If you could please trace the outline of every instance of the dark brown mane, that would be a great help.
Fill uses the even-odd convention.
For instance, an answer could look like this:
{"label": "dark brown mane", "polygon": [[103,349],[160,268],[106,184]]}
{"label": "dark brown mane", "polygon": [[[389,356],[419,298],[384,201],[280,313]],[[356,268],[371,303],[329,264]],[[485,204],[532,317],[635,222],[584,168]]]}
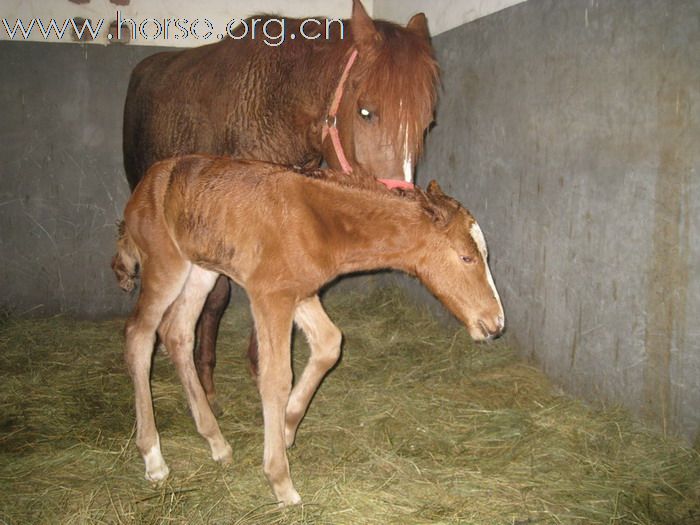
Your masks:
{"label": "dark brown mane", "polygon": [[439,68],[429,41],[422,37],[404,28],[385,21],[374,21],[381,38],[380,45],[363,57],[357,75],[352,77],[357,84],[359,92],[373,93],[380,102],[380,107],[374,109],[381,115],[383,127],[389,141],[393,143],[402,144],[405,139],[404,133],[408,130],[408,151],[419,155],[422,149],[424,129],[431,123],[439,85]]}

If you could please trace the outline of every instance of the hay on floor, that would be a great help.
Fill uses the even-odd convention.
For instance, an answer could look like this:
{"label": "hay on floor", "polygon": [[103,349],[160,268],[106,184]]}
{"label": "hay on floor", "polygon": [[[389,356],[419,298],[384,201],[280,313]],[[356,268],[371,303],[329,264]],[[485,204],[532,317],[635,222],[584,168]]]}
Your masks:
{"label": "hay on floor", "polygon": [[[449,330],[412,306],[397,291],[379,291],[364,296],[333,294],[325,306],[346,337],[342,361],[323,383],[289,453],[293,479],[305,502],[301,507],[279,510],[261,473],[262,421],[258,395],[247,373],[244,355],[250,317],[244,307],[230,307],[223,324],[216,379],[225,410],[219,424],[234,448],[234,464],[224,469],[209,459],[207,443],[196,434],[173,368],[165,356],[156,356],[153,389],[163,452],[172,470],[170,479],[158,487],[143,481],[143,465],[133,443],[134,422],[131,385],[122,361],[122,321],[85,322],[59,317],[37,320],[4,318],[0,322],[0,524],[82,523],[383,524],[437,523],[496,524],[657,524],[690,525],[700,523],[700,461],[699,452],[638,425],[621,409],[592,409],[555,391],[540,372],[519,361],[505,344],[474,345],[463,329]],[[298,374],[308,352],[302,337],[296,337],[294,367]]]}

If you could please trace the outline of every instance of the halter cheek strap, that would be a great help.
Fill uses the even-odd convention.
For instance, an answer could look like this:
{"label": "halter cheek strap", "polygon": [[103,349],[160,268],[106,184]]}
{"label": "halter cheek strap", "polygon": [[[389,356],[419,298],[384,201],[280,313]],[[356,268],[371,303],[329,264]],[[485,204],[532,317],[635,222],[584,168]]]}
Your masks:
{"label": "halter cheek strap", "polygon": [[326,137],[330,135],[334,151],[344,173],[352,173],[352,168],[345,155],[341,144],[337,127],[337,113],[342,98],[345,85],[350,71],[358,55],[358,51],[354,49],[347,62],[335,92],[327,115],[322,128],[322,140],[325,141]]}
{"label": "halter cheek strap", "polygon": [[[325,141],[326,137],[330,135],[331,141],[337,158],[344,173],[351,173],[353,170],[344,152],[340,139],[337,127],[337,114],[349,73],[358,56],[358,50],[354,49],[351,54],[345,67],[335,91],[329,110],[322,127],[322,141]],[[413,189],[414,185],[410,182],[394,179],[377,179],[390,189],[398,188],[405,189]]]}

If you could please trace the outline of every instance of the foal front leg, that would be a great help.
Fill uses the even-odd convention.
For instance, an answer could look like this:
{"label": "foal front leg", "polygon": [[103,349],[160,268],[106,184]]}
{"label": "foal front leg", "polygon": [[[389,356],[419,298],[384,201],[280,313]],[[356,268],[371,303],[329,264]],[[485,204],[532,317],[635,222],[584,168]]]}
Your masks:
{"label": "foal front leg", "polygon": [[286,411],[285,438],[286,446],[290,447],[294,442],[298,427],[318,386],[329,369],[333,367],[339,358],[342,339],[342,334],[329,318],[325,312],[318,296],[314,296],[301,302],[296,308],[294,322],[305,332],[310,348],[309,360],[300,378],[292,390]]}
{"label": "foal front leg", "polygon": [[263,469],[275,496],[281,505],[289,505],[301,503],[301,499],[291,480],[284,438],[285,422],[285,412],[291,389],[292,376],[291,363],[291,329],[294,307],[294,302],[286,297],[278,297],[262,300],[251,298],[251,304],[257,332],[259,359],[259,374],[257,382],[262,401],[264,424],[264,442]]}

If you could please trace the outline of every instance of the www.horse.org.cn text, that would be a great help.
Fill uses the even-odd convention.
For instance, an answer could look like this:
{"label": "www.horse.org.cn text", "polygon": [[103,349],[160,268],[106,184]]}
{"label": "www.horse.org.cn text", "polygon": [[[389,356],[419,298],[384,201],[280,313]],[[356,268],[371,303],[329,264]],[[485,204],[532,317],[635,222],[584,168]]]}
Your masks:
{"label": "www.horse.org.cn text", "polygon": [[73,32],[80,40],[99,40],[103,31],[108,31],[107,40],[155,41],[182,40],[192,39],[197,41],[220,40],[229,37],[237,40],[246,39],[259,39],[269,46],[275,47],[297,38],[308,40],[329,39],[335,25],[341,40],[345,37],[344,24],[341,19],[304,19],[298,27],[298,32],[287,32],[286,19],[272,17],[230,20],[222,31],[218,31],[215,23],[206,18],[197,18],[192,20],[185,18],[158,18],[152,17],[138,20],[124,16],[117,10],[112,32],[104,17],[94,22],[90,19],[70,18],[60,22],[54,19],[31,18],[27,20],[1,18],[0,34],[12,40],[29,40],[32,35],[39,35],[43,40],[69,38]]}

